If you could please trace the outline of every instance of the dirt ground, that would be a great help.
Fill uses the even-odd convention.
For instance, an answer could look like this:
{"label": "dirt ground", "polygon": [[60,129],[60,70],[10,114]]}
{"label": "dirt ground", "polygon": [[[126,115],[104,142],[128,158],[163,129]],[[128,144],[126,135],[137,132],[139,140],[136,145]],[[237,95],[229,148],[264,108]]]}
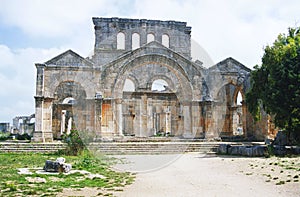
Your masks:
{"label": "dirt ground", "polygon": [[187,153],[189,154],[171,155],[132,155],[112,156],[118,158],[119,162],[113,168],[119,171],[129,171],[136,174],[136,179],[134,183],[123,188],[114,188],[109,191],[104,191],[99,188],[66,189],[58,195],[62,197],[73,196],[104,196],[133,197],[162,197],[169,196],[176,197],[223,196],[232,196],[271,197],[278,196],[289,197],[300,196],[300,157],[288,158],[280,158],[276,157],[266,158],[252,158],[225,156],[208,155],[197,153]]}
{"label": "dirt ground", "polygon": [[248,158],[224,156],[207,155],[196,153],[190,153],[179,155],[138,155],[116,156],[121,162],[113,167],[121,171],[130,171],[136,173],[136,180],[132,185],[128,186],[121,192],[115,192],[114,196],[127,197],[141,196],[145,197],[152,196],[174,196],[178,197],[207,196],[262,196],[266,197],[283,196],[300,196],[300,157],[294,158],[279,158],[275,157],[267,158]]}

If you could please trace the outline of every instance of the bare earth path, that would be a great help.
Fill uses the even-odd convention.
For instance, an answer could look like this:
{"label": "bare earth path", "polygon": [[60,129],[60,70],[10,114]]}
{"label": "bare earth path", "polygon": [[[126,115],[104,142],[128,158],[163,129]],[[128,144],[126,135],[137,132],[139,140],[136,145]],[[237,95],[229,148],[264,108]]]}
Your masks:
{"label": "bare earth path", "polygon": [[[255,158],[222,157],[212,156],[207,156],[203,154],[193,153],[180,155],[136,155],[118,156],[116,157],[126,159],[127,162],[115,166],[116,169],[124,171],[137,171],[136,180],[132,185],[126,187],[123,192],[118,192],[113,195],[122,197],[125,196],[131,197],[138,196],[148,197],[146,196],[170,196],[174,197],[211,196],[262,196],[266,197],[283,196],[300,196],[300,183],[297,175],[300,175],[300,171],[294,170],[295,171],[283,170],[271,164],[277,159]],[[284,184],[276,185],[278,180],[284,180]],[[291,180],[287,182],[286,177],[291,177]],[[300,158],[296,158],[296,165],[300,160]],[[268,175],[269,171],[273,174]],[[294,181],[293,176],[296,177]]]}

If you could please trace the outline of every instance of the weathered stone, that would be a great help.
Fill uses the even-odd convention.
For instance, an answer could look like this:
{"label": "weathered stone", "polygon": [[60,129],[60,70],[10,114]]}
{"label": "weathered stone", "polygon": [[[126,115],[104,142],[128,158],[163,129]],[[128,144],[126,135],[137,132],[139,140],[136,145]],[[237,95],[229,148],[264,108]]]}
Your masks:
{"label": "weathered stone", "polygon": [[267,147],[265,146],[253,146],[253,156],[256,157],[267,156],[268,152],[267,154]]}
{"label": "weathered stone", "polygon": [[220,144],[218,148],[218,153],[223,154],[228,154],[228,150],[231,146],[227,144]]}
{"label": "weathered stone", "polygon": [[279,131],[277,134],[273,143],[273,145],[284,146],[288,145],[288,139],[286,133],[283,131]]}
{"label": "weathered stone", "polygon": [[298,146],[294,146],[293,149],[294,154],[296,155],[300,155],[300,147]]}
{"label": "weathered stone", "polygon": [[57,162],[61,164],[65,163],[65,158],[61,157],[60,157],[56,159],[56,163]]}
{"label": "weathered stone", "polygon": [[233,155],[239,155],[240,154],[239,151],[240,147],[238,146],[232,146],[228,148],[228,154]]}
{"label": "weathered stone", "polygon": [[70,164],[64,163],[63,165],[62,163],[63,172],[67,173],[71,171],[72,167],[72,165]]}
{"label": "weathered stone", "polygon": [[275,155],[279,156],[283,156],[287,154],[287,152],[285,146],[283,146],[273,145],[273,150]]}
{"label": "weathered stone", "polygon": [[253,155],[253,147],[245,147],[242,152],[242,155],[245,156],[252,157]]}
{"label": "weathered stone", "polygon": [[57,158],[57,160],[56,161],[52,161],[48,160],[46,161],[43,169],[45,170],[43,171],[50,172],[57,172],[62,173],[62,172],[66,173],[70,172],[71,168],[72,170],[72,165],[70,164],[64,163],[65,161],[65,159],[61,157],[62,158]]}
{"label": "weathered stone", "polygon": [[60,170],[60,166],[59,162],[54,162],[50,160],[47,160],[45,163],[45,164],[43,168],[46,172],[59,172]]}
{"label": "weathered stone", "polygon": [[[255,133],[250,133],[254,130],[259,130],[253,121],[245,103],[241,105],[235,102],[239,93],[245,96],[245,92],[250,86],[250,69],[230,57],[208,68],[199,63],[192,60],[191,53],[191,27],[187,26],[186,22],[113,18],[93,18],[95,34],[94,54],[90,57],[84,58],[71,50],[65,52],[42,64],[36,64],[37,74],[35,104],[35,117],[36,121],[33,141],[51,141],[55,138],[59,138],[65,133],[71,129],[72,125],[76,125],[76,129],[87,132],[96,131],[94,138],[112,138],[118,136],[134,136],[143,137],[156,136],[159,132],[166,133],[170,136],[189,138],[197,136],[203,136],[208,139],[220,140],[220,133],[226,133],[226,136],[240,135],[244,131],[245,136],[254,135],[258,138],[264,138],[269,134],[265,130]],[[155,88],[159,81],[160,89]],[[267,128],[262,123],[261,128]]]}

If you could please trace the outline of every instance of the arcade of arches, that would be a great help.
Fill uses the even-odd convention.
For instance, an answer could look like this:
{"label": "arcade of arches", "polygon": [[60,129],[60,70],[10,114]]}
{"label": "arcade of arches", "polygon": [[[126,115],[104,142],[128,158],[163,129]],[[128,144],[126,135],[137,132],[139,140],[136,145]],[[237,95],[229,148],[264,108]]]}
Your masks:
{"label": "arcade of arches", "polygon": [[36,102],[34,141],[51,141],[55,139],[60,139],[62,134],[69,133],[71,129],[77,129],[89,133],[93,133],[97,139],[121,137],[126,136],[145,137],[164,135],[185,138],[215,138],[238,135],[246,137],[253,136],[258,139],[262,139],[272,134],[274,129],[269,121],[268,114],[264,114],[265,119],[258,123],[254,123],[252,117],[248,112],[244,101],[245,93],[249,87],[250,75],[251,70],[232,58],[228,58],[206,69],[199,60],[194,62],[191,57],[191,27],[187,26],[185,22],[111,18],[93,18],[95,29],[95,46],[93,56],[84,58],[71,50],[65,52],[42,64],[36,64],[37,74],[35,104]]}

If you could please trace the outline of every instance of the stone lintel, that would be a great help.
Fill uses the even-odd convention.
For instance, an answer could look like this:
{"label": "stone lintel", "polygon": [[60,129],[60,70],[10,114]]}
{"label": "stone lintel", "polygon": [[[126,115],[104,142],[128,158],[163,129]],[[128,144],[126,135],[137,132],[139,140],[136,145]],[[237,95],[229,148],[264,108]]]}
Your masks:
{"label": "stone lintel", "polygon": [[35,65],[38,69],[38,67],[41,68],[46,67],[46,65],[42,63],[35,63]]}
{"label": "stone lintel", "polygon": [[104,24],[113,23],[124,29],[129,29],[133,25],[138,27],[143,26],[150,26],[148,27],[155,26],[161,26],[179,30],[180,31],[184,32],[186,34],[190,34],[191,32],[191,27],[186,25],[188,24],[185,22],[176,21],[172,20],[164,21],[158,20],[138,19],[120,18],[116,17],[110,18],[97,17],[93,17],[92,19],[96,30],[101,28]]}

